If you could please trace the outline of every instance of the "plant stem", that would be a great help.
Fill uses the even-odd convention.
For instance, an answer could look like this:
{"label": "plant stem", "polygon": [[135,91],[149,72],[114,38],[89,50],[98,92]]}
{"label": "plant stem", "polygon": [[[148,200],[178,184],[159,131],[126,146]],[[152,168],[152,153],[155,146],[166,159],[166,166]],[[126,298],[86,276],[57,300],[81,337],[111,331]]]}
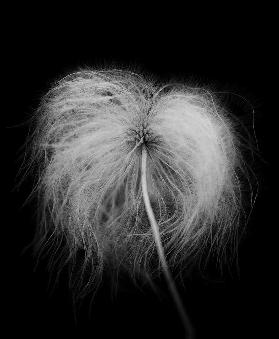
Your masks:
{"label": "plant stem", "polygon": [[194,339],[194,333],[193,328],[190,321],[185,309],[181,301],[180,297],[173,279],[171,274],[165,257],[164,250],[162,244],[158,225],[155,218],[151,205],[148,193],[147,184],[147,177],[146,173],[147,167],[147,153],[146,148],[144,144],[142,144],[142,149],[141,178],[143,197],[147,213],[148,218],[151,225],[159,258],[161,262],[164,275],[169,289],[173,299],[182,322],[186,333],[186,338],[190,339]]}

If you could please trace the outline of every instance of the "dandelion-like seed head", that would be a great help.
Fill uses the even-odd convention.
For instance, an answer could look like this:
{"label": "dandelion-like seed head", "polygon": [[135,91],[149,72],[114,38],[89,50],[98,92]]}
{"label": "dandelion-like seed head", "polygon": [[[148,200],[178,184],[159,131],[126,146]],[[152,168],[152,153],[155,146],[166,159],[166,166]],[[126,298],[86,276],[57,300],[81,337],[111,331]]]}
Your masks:
{"label": "dandelion-like seed head", "polygon": [[242,194],[244,165],[233,120],[217,103],[212,93],[193,90],[176,84],[167,94],[160,87],[142,77],[127,71],[89,71],[85,70],[69,75],[56,83],[44,97],[36,113],[34,132],[27,146],[30,156],[27,166],[36,169],[37,179],[34,191],[39,201],[38,214],[39,219],[36,246],[41,249],[51,245],[53,256],[61,253],[59,267],[70,262],[74,264],[78,273],[72,276],[72,286],[80,293],[96,287],[106,267],[125,270],[133,276],[151,277],[160,273],[161,267],[146,202],[143,197],[142,178],[142,155],[146,151],[146,185],[151,207],[156,221],[167,263],[170,268],[185,267],[202,253],[207,243],[220,255],[234,239],[242,209]]}

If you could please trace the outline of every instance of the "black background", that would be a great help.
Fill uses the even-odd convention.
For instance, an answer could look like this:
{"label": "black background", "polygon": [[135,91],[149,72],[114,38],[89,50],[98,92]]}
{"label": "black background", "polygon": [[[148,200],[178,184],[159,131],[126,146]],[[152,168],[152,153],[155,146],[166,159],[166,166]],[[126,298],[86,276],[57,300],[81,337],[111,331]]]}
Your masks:
{"label": "black background", "polygon": [[[139,290],[131,284],[120,290],[116,298],[111,299],[109,286],[105,283],[95,297],[90,317],[88,313],[89,298],[85,300],[76,325],[72,313],[70,293],[67,288],[67,275],[63,274],[52,294],[48,288],[49,275],[44,260],[34,272],[34,262],[30,251],[22,253],[23,248],[31,241],[35,229],[34,204],[20,208],[31,189],[32,180],[27,181],[20,191],[13,191],[15,176],[21,163],[17,161],[19,147],[24,143],[28,130],[27,126],[21,125],[37,107],[40,98],[45,92],[52,81],[80,67],[108,66],[112,63],[117,67],[129,66],[139,71],[146,71],[164,81],[181,78],[199,86],[213,86],[216,91],[230,91],[245,97],[254,107],[255,129],[259,145],[260,157],[256,157],[253,166],[259,181],[259,192],[255,207],[239,250],[239,274],[234,270],[218,276],[213,268],[206,269],[207,279],[195,274],[186,284],[186,291],[180,293],[198,334],[196,338],[268,338],[274,320],[272,308],[277,306],[274,301],[273,286],[275,268],[273,264],[275,230],[276,226],[273,216],[276,204],[274,199],[271,160],[276,155],[272,125],[276,124],[278,109],[274,109],[272,90],[274,73],[272,28],[261,19],[268,16],[265,12],[237,11],[229,16],[225,9],[224,13],[205,20],[199,16],[189,23],[190,13],[176,20],[170,15],[150,29],[146,27],[145,17],[135,18],[126,23],[118,19],[115,31],[108,18],[96,24],[96,14],[84,25],[82,17],[69,19],[55,27],[50,16],[41,23],[42,17],[38,14],[14,20],[13,28],[7,35],[8,76],[7,95],[3,100],[9,103],[8,108],[3,114],[7,120],[4,125],[5,137],[3,147],[6,152],[7,173],[4,180],[6,206],[3,227],[8,229],[8,236],[3,236],[2,241],[5,250],[3,276],[7,286],[3,292],[9,335],[35,337],[43,336],[108,338],[112,337],[181,338],[182,328],[162,282],[161,287],[164,291],[162,301],[148,289]],[[251,129],[253,114],[251,107],[235,97],[225,95],[224,99],[240,118],[245,115],[245,122]]]}

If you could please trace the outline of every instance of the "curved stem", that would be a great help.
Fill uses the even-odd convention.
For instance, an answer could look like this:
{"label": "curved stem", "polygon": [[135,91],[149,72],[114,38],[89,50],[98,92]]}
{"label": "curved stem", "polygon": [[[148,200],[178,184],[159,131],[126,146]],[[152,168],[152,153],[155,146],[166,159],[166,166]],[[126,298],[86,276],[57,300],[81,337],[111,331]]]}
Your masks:
{"label": "curved stem", "polygon": [[165,256],[164,251],[162,244],[158,225],[155,218],[151,205],[148,193],[147,184],[147,177],[146,173],[147,167],[147,153],[146,149],[144,145],[142,145],[142,153],[141,174],[141,178],[143,197],[147,213],[148,218],[151,225],[159,258],[161,262],[164,275],[169,289],[173,299],[182,322],[186,333],[186,338],[190,339],[194,339],[194,332],[191,323],[182,303],[178,292],[171,274],[169,270]]}

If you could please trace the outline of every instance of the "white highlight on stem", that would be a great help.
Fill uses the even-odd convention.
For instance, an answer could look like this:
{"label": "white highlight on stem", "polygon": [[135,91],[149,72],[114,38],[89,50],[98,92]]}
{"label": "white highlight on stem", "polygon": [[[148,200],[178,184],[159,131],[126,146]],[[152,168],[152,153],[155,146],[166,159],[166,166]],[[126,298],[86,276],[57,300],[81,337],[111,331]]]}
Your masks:
{"label": "white highlight on stem", "polygon": [[162,267],[165,278],[169,289],[172,296],[180,317],[182,321],[186,334],[189,339],[193,338],[193,329],[191,323],[182,303],[180,297],[173,279],[168,266],[165,255],[161,240],[160,233],[151,205],[148,193],[146,176],[147,162],[147,153],[146,149],[144,145],[142,145],[142,155],[141,170],[142,168],[141,176],[142,192],[148,218],[151,226],[155,241],[158,254]]}

